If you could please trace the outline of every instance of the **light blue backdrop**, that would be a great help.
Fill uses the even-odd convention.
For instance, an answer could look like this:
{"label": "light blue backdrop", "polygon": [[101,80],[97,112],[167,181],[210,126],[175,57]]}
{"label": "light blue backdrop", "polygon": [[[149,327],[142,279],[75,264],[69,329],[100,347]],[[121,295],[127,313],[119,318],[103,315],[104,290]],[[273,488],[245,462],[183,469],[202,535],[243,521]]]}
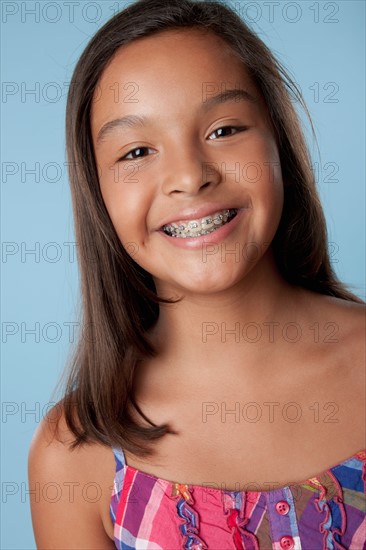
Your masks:
{"label": "light blue backdrop", "polygon": [[[67,89],[75,63],[91,36],[118,8],[122,9],[128,3],[111,1],[83,2],[2,2],[2,222],[2,412],[1,433],[2,455],[2,549],[35,549],[31,524],[27,476],[27,454],[32,435],[48,404],[72,341],[78,281],[70,200],[65,161],[64,115]],[[322,156],[320,162],[311,144],[318,175],[318,184],[327,219],[332,256],[336,272],[360,296],[365,298],[365,220],[364,216],[365,148],[364,102],[365,92],[365,38],[364,33],[365,5],[362,1],[312,2],[230,1],[231,6],[252,23],[253,27],[291,72],[303,91],[315,124]]]}

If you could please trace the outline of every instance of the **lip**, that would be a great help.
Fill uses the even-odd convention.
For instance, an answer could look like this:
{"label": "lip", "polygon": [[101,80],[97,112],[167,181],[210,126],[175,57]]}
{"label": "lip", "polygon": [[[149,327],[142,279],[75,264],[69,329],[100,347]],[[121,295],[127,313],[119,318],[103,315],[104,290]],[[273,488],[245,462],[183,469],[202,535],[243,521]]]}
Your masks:
{"label": "lip", "polygon": [[216,212],[228,209],[236,209],[240,210],[244,206],[231,203],[230,204],[206,203],[204,206],[188,209],[183,210],[177,213],[173,216],[166,218],[157,229],[157,231],[162,230],[163,226],[173,223],[181,221],[186,221],[199,219],[213,214]]}
{"label": "lip", "polygon": [[211,233],[196,237],[178,238],[180,237],[172,237],[168,235],[161,229],[159,233],[162,237],[166,239],[174,246],[185,249],[194,250],[201,249],[206,244],[218,244],[230,234],[234,231],[243,218],[243,215],[251,208],[247,207],[243,207],[238,209],[236,216],[230,221],[226,223]]}

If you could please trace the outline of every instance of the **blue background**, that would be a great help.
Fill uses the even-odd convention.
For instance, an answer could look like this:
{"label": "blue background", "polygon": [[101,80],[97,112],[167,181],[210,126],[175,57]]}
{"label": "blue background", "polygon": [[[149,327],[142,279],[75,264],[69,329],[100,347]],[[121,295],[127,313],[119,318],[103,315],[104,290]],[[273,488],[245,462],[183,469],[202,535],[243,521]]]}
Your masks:
{"label": "blue background", "polygon": [[[67,86],[77,59],[93,34],[116,10],[117,2],[107,1],[98,2],[79,1],[73,14],[64,2],[2,2],[2,205],[1,218],[2,240],[2,362],[1,368],[2,398],[1,440],[2,454],[2,520],[1,549],[35,549],[30,515],[27,473],[27,454],[34,430],[44,414],[72,344],[72,332],[68,323],[76,322],[75,308],[78,295],[78,275],[73,246],[74,240],[70,197],[66,169],[64,120]],[[319,160],[309,130],[307,134],[314,162],[318,164],[318,186],[327,219],[332,260],[338,276],[360,296],[365,298],[365,189],[365,123],[364,99],[365,95],[365,3],[361,1],[317,2],[227,2],[247,21],[290,71],[303,92],[314,122],[321,153]],[[25,172],[39,162],[36,175]],[[119,2],[119,10],[126,6],[128,2]],[[24,93],[31,89],[36,90],[36,95]],[[37,333],[26,333],[32,327]],[[37,253],[25,253],[32,249]]]}

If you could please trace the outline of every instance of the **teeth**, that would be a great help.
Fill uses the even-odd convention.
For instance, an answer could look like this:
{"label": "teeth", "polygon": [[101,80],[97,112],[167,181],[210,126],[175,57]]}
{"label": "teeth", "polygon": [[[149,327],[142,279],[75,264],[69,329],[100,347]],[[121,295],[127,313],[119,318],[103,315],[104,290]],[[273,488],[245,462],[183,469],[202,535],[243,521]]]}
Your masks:
{"label": "teeth", "polygon": [[190,220],[187,224],[181,223],[179,225],[175,223],[168,224],[163,227],[164,232],[170,236],[183,238],[200,236],[211,233],[223,225],[229,220],[236,215],[238,209],[226,209],[226,210],[218,212],[212,215],[210,215],[199,220]]}

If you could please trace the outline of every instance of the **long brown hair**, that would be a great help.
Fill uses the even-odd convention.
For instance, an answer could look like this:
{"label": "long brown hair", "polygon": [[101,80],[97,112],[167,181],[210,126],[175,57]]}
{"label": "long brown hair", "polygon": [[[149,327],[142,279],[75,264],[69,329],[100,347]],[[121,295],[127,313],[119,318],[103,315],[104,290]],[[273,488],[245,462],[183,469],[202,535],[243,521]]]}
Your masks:
{"label": "long brown hair", "polygon": [[[119,446],[139,456],[150,456],[153,452],[151,442],[173,432],[167,424],[157,426],[143,415],[133,400],[132,393],[135,366],[142,357],[157,355],[145,332],[156,323],[159,315],[159,303],[170,301],[157,296],[152,276],[139,266],[126,251],[119,240],[102,199],[90,128],[91,101],[102,72],[118,48],[138,38],[152,35],[168,29],[199,28],[216,34],[227,43],[243,62],[265,99],[278,143],[284,184],[284,206],[281,220],[272,245],[277,266],[284,279],[291,283],[319,293],[361,303],[361,299],[349,291],[337,278],[331,266],[328,254],[326,224],[315,184],[309,153],[293,102],[294,98],[311,119],[300,91],[292,79],[266,46],[235,12],[218,2],[182,0],[139,0],[111,18],[93,37],[80,57],[73,74],[67,101],[66,124],[66,141],[80,273],[82,302],[79,306],[79,321],[82,329],[64,374],[67,378],[62,401],[68,427],[76,437],[70,448],[93,440],[109,446]],[[131,415],[132,405],[151,426],[140,426]]]}

